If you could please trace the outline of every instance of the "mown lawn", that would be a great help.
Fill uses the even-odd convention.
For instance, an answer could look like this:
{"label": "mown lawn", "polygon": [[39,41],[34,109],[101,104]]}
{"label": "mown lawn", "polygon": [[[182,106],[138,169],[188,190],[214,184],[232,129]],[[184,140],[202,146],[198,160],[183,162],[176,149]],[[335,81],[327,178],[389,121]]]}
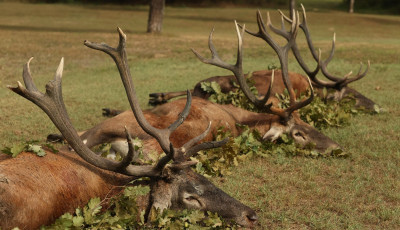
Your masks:
{"label": "mown lawn", "polygon": [[[200,63],[189,50],[193,48],[204,54],[208,54],[207,40],[210,30],[215,27],[214,40],[222,59],[234,61],[236,53],[236,39],[233,20],[246,24],[247,28],[256,30],[255,17],[256,8],[166,8],[163,35],[150,35],[145,33],[147,20],[147,7],[96,6],[0,3],[0,107],[0,148],[28,140],[43,140],[47,134],[56,132],[55,128],[43,112],[29,102],[9,91],[5,85],[14,85],[17,80],[21,81],[22,66],[31,56],[35,57],[31,64],[32,73],[39,88],[44,89],[44,84],[53,77],[61,57],[65,58],[63,85],[64,98],[72,121],[78,130],[89,128],[104,119],[101,115],[101,107],[128,109],[128,104],[114,64],[108,56],[83,46],[83,41],[105,42],[116,46],[118,39],[116,27],[121,27],[128,36],[127,50],[136,89],[143,107],[147,107],[148,93],[192,88],[197,81],[211,76],[231,73]],[[360,61],[371,60],[371,68],[367,77],[351,85],[383,107],[387,111],[378,115],[361,114],[354,117],[349,126],[324,130],[324,133],[342,145],[352,156],[346,159],[315,159],[274,155],[263,158],[255,158],[238,166],[229,177],[213,179],[217,184],[231,195],[254,208],[260,217],[260,229],[398,229],[400,225],[400,80],[400,16],[362,15],[311,8],[307,15],[315,46],[322,48],[324,58],[330,48],[333,31],[337,36],[337,47],[335,57],[329,67],[331,72],[342,75],[350,71],[357,72]],[[279,64],[272,50],[259,40],[245,35],[245,71],[265,69],[269,64]],[[290,71],[301,72],[300,68],[291,57]],[[307,52],[304,38],[301,34],[297,40],[303,51]],[[279,23],[278,13],[270,9],[275,23]],[[260,9],[265,14],[268,9]],[[311,65],[311,57],[306,55]]]}

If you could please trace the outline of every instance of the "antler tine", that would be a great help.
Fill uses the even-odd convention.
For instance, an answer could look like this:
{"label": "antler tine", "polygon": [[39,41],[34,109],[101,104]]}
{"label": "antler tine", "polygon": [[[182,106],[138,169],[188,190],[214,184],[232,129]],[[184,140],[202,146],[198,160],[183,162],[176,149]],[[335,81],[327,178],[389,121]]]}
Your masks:
{"label": "antler tine", "polygon": [[364,77],[365,77],[369,70],[370,66],[370,60],[367,61],[367,66],[364,72],[362,73],[361,74],[363,64],[361,62],[360,64],[360,68],[357,75],[353,78],[348,78],[343,85],[346,85],[350,83],[358,80]]}
{"label": "antler tine", "polygon": [[332,41],[332,46],[331,51],[329,56],[325,61],[321,61],[321,70],[324,76],[335,83],[334,84],[333,88],[337,88],[340,89],[346,86],[350,83],[358,80],[366,76],[370,66],[370,62],[368,59],[368,64],[366,70],[361,74],[362,67],[362,63],[361,63],[359,72],[358,73],[354,78],[350,78],[348,77],[352,74],[351,73],[347,74],[342,78],[337,77],[329,73],[327,67],[334,55],[335,49],[336,38],[336,34],[334,33]]}
{"label": "antler tine", "polygon": [[[328,82],[321,80],[319,80],[316,76],[319,71],[320,63],[319,65],[321,58],[321,51],[322,50],[318,49],[318,59],[317,63],[318,63],[316,71],[315,71],[312,73],[307,73],[308,77],[310,78],[312,82],[318,85],[330,88],[334,88],[338,85],[334,82]],[[299,63],[303,61],[298,60]],[[295,56],[297,60],[297,56],[295,54]],[[305,72],[307,72],[306,69]]]}
{"label": "antler tine", "polygon": [[191,148],[186,151],[186,157],[189,158],[193,155],[202,150],[204,150],[216,148],[220,147],[226,144],[229,140],[229,138],[226,138],[220,141],[214,141],[202,143]]}
{"label": "antler tine", "polygon": [[[311,91],[310,97],[300,102],[296,102],[295,95],[293,88],[289,79],[288,70],[288,53],[290,49],[293,51],[297,59],[300,60],[300,63],[304,63],[301,58],[300,54],[297,47],[296,40],[298,29],[300,25],[299,12],[292,10],[291,14],[294,18],[289,19],[280,11],[282,17],[281,21],[286,20],[291,23],[291,29],[289,32],[277,29],[273,26],[271,22],[268,13],[268,27],[273,31],[279,35],[283,36],[287,40],[287,44],[282,47],[278,46],[277,44],[263,28],[263,23],[261,15],[258,11],[257,15],[257,19],[259,27],[260,33],[261,33],[260,37],[264,40],[274,49],[278,56],[281,64],[282,75],[285,85],[288,90],[290,99],[290,107],[284,110],[275,108],[270,108],[270,110],[274,110],[276,114],[285,120],[288,120],[293,112],[298,109],[305,106],[310,103],[313,99],[313,89],[311,85],[310,79],[308,79]],[[319,66],[318,64],[317,69],[311,72],[305,64],[304,65],[307,70],[306,72],[312,76],[315,76],[319,70]],[[303,20],[305,17],[303,13]]]}
{"label": "antler tine", "polygon": [[321,70],[325,77],[332,81],[337,82],[344,79],[341,79],[330,74],[327,69],[328,64],[329,64],[333,57],[335,52],[335,51],[336,33],[333,34],[332,45],[331,50],[329,55],[327,59],[325,61],[321,61]]}
{"label": "antler tine", "polygon": [[242,54],[243,56],[242,47],[243,42],[242,37],[245,30],[245,25],[241,26],[242,27],[242,31],[239,30],[239,25],[235,20],[236,32],[237,30],[238,41],[237,60],[235,65],[229,64],[221,60],[217,53],[212,40],[214,29],[210,32],[209,41],[208,40],[210,52],[211,50],[212,58],[210,59],[204,58],[196,51],[193,48],[192,51],[200,61],[204,63],[209,64],[229,70],[233,73],[238,81],[240,86],[247,98],[259,108],[263,108],[269,97],[270,93],[267,93],[262,100],[257,99],[257,97],[251,92],[250,88],[247,84],[243,73],[242,64]]}
{"label": "antler tine", "polygon": [[[317,53],[312,42],[311,36],[308,27],[306,13],[305,9],[303,4],[301,4],[303,14],[303,18],[301,23],[299,26],[304,32],[309,49],[315,61],[317,62],[317,66],[315,70],[311,71],[303,60],[298,49],[297,44],[295,44],[292,48],[295,57],[299,64],[315,84],[330,88],[341,88],[352,82],[360,79],[366,75],[367,70],[360,74],[361,70],[360,70],[358,75],[354,78],[348,79],[348,76],[341,78],[336,77],[329,73],[327,69],[327,66],[332,59],[334,54],[335,48],[336,35],[333,36],[332,46],[329,57],[325,61],[321,61],[320,51]],[[325,77],[334,82],[328,82],[316,79],[316,77],[320,68],[321,70]],[[292,23],[292,20],[286,16],[280,11],[281,15],[287,22]]]}
{"label": "antler tine", "polygon": [[27,89],[33,91],[38,91],[37,87],[35,85],[31,76],[31,72],[30,69],[29,64],[32,60],[33,58],[32,56],[24,66],[23,71],[23,76],[24,84],[25,84]]}
{"label": "antler tine", "polygon": [[62,92],[62,76],[64,61],[63,57],[56,72],[55,78],[46,84],[46,93],[44,94],[40,92],[34,87],[34,83],[29,70],[29,66],[31,59],[27,62],[24,68],[23,76],[27,89],[19,82],[17,87],[8,86],[9,89],[34,103],[44,111],[52,121],[62,134],[78,155],[80,155],[85,161],[98,167],[107,170],[131,176],[141,177],[146,176],[157,176],[162,172],[151,166],[135,166],[129,164],[134,156],[134,149],[131,143],[130,146],[130,151],[127,158],[120,162],[117,162],[103,158],[90,150],[81,140],[73,126],[69,118],[63,101]]}
{"label": "antler tine", "polygon": [[281,16],[281,29],[279,29],[274,26],[271,21],[269,12],[267,12],[267,26],[275,33],[283,37],[287,40],[291,39],[290,38],[290,34],[286,31],[284,24],[283,14],[279,9],[278,11],[280,12]]}
{"label": "antler tine", "polygon": [[194,146],[194,144],[201,140],[210,132],[211,128],[211,122],[212,124],[211,120],[207,128],[203,133],[184,144],[180,149],[180,152],[181,150],[183,156],[187,159],[191,157],[191,156],[199,151],[209,149],[221,147],[227,143],[229,139],[225,138],[224,140],[218,141],[214,141],[202,143]]}
{"label": "antler tine", "polygon": [[314,97],[314,92],[311,81],[309,77],[307,77],[308,83],[309,83],[310,91],[310,97],[301,101],[290,105],[290,107],[286,109],[286,113],[289,115],[296,110],[297,110],[311,103]]}
{"label": "antler tine", "polygon": [[87,47],[105,52],[111,56],[115,62],[119,71],[121,79],[124,85],[129,102],[132,110],[138,122],[144,131],[155,138],[159,143],[161,147],[165,153],[169,153],[171,144],[169,138],[171,134],[186,118],[189,113],[191,101],[190,91],[188,91],[187,103],[183,111],[180,115],[178,119],[166,129],[158,129],[150,125],[144,116],[137,99],[136,94],[132,80],[129,67],[127,61],[127,56],[125,48],[126,42],[126,36],[120,28],[118,28],[119,36],[119,43],[117,48],[111,47],[105,44],[93,43],[89,41],[85,41],[84,43]]}
{"label": "antler tine", "polygon": [[[259,37],[268,43],[274,50],[278,56],[281,66],[283,79],[286,87],[288,89],[290,98],[291,104],[295,102],[295,96],[294,91],[288,78],[288,53],[295,43],[296,38],[299,25],[299,19],[298,21],[299,16],[298,12],[293,14],[293,23],[291,24],[291,28],[290,32],[284,32],[282,31],[278,34],[282,34],[288,40],[287,44],[282,47],[277,44],[272,38],[269,33],[265,29],[265,25],[262,18],[260,11],[257,11],[257,22],[259,29]],[[274,30],[278,31],[277,29]]]}
{"label": "antler tine", "polygon": [[[305,9],[303,5],[301,3],[302,9],[302,17],[303,17],[302,21],[299,25],[299,26],[303,31],[305,35],[308,46],[313,57],[317,62],[317,65],[314,70],[310,70],[310,69],[303,59],[298,48],[297,43],[295,43],[292,47],[292,51],[297,61],[301,67],[310,78],[311,78],[313,82],[320,69],[320,54],[315,51],[316,50],[313,45],[311,37],[308,29]],[[282,19],[290,23],[293,23],[293,20],[286,16],[283,12],[279,10],[279,11],[281,15]],[[272,24],[268,27],[277,34],[277,29],[276,29]],[[282,33],[278,33],[284,37],[288,40],[289,39],[283,35],[285,34]],[[291,13],[294,9],[290,8]]]}
{"label": "antler tine", "polygon": [[[191,49],[198,59],[204,63],[213,65],[219,67],[229,70],[233,72],[237,72],[236,67],[236,66],[231,65],[222,61],[219,56],[216,50],[212,41],[213,34],[214,32],[214,28],[213,28],[210,33],[208,42],[209,48],[211,52],[212,56],[212,58],[210,59],[205,58],[202,56],[195,50],[193,48]],[[238,52],[239,54],[239,49]],[[237,63],[238,65],[238,60]]]}
{"label": "antler tine", "polygon": [[120,163],[120,167],[123,169],[129,166],[132,161],[137,159],[139,155],[137,151],[136,153],[133,143],[132,138],[129,132],[129,131],[125,125],[124,130],[125,128],[125,133],[128,145],[128,154],[124,157]]}
{"label": "antler tine", "polygon": [[210,121],[206,129],[203,133],[196,137],[192,139],[186,143],[181,147],[181,149],[183,152],[187,152],[185,151],[190,148],[196,143],[201,140],[209,133],[211,127],[211,123],[213,122]]}
{"label": "antler tine", "polygon": [[319,65],[319,56],[314,47],[311,36],[309,30],[307,22],[307,20],[305,8],[303,4],[301,4],[302,10],[302,15],[303,17],[302,22],[299,26],[303,31],[306,37],[306,39],[309,49],[310,50],[313,57],[317,62]]}

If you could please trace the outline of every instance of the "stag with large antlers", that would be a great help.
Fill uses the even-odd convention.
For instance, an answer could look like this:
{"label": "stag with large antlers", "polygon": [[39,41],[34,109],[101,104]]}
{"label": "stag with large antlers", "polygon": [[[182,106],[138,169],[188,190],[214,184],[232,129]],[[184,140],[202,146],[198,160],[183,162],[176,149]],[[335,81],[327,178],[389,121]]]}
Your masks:
{"label": "stag with large antlers", "polygon": [[[332,59],[335,51],[336,36],[334,35],[332,43],[332,48],[329,57],[325,60],[321,60],[320,55],[314,47],[308,27],[307,22],[306,13],[303,5],[301,5],[303,13],[302,21],[299,26],[304,33],[308,46],[313,58],[317,64],[315,69],[311,70],[301,56],[297,43],[295,42],[291,48],[294,55],[300,66],[311,80],[314,90],[318,96],[339,101],[350,95],[354,97],[356,101],[355,106],[370,111],[375,111],[379,107],[372,101],[354,89],[347,85],[362,78],[367,74],[370,64],[369,60],[366,70],[362,73],[362,64],[358,73],[355,77],[350,78],[351,72],[347,74],[342,78],[335,76],[328,71],[328,65]],[[230,91],[238,90],[234,83],[236,81],[234,76],[215,76],[201,81],[197,83],[192,91],[191,95],[207,99],[210,95],[201,88],[201,82],[215,82],[219,84],[223,93],[227,93]],[[262,70],[244,75],[252,80],[260,95],[264,95],[271,83],[271,79],[272,71]],[[289,77],[292,84],[297,93],[297,97],[301,94],[305,94],[309,89],[307,77],[297,73],[289,72]],[[151,93],[150,95],[149,104],[153,105],[157,105],[165,103],[169,100],[186,94],[186,90],[177,92]],[[290,35],[284,28],[284,19],[291,24],[292,20],[286,16],[280,11],[282,18],[282,29],[276,28],[271,22],[269,14],[267,16],[267,27],[277,34],[288,40]],[[275,80],[272,87],[272,98],[277,94],[282,94],[286,88],[282,79],[282,75],[280,71],[275,71]],[[318,79],[317,74],[321,71],[324,76],[329,80],[327,81]],[[328,89],[328,95],[323,94],[324,89]],[[274,98],[272,102],[276,103],[278,99]],[[109,116],[110,112],[106,110],[105,114]],[[115,110],[112,114],[116,114],[119,112]],[[250,34],[257,36],[257,35],[247,31]],[[294,9],[290,8],[291,12]]]}
{"label": "stag with large antlers", "polygon": [[[4,230],[15,226],[34,229],[53,220],[57,216],[78,206],[82,206],[91,195],[104,197],[112,186],[124,184],[135,178],[149,177],[151,190],[146,210],[148,214],[152,207],[163,209],[167,208],[180,209],[196,209],[215,212],[226,218],[246,227],[253,227],[257,220],[257,215],[253,210],[223,192],[202,176],[196,173],[189,167],[196,163],[187,159],[199,150],[219,147],[227,141],[197,143],[207,135],[210,130],[210,125],[198,135],[193,138],[185,140],[183,145],[178,148],[170,141],[171,134],[179,127],[189,114],[192,100],[189,92],[182,112],[178,117],[169,127],[160,129],[153,126],[147,121],[139,106],[126,59],[125,44],[126,36],[119,28],[120,41],[117,48],[113,48],[106,45],[85,41],[86,46],[108,53],[114,60],[118,68],[133,112],[139,125],[148,135],[156,139],[166,155],[153,165],[134,165],[130,163],[137,157],[129,132],[125,127],[124,133],[129,147],[128,154],[119,162],[104,158],[91,151],[81,140],[68,117],[61,93],[61,80],[63,68],[63,58],[57,70],[55,78],[47,84],[45,94],[38,91],[32,79],[29,66],[30,59],[24,68],[23,77],[25,88],[19,81],[17,87],[8,87],[13,91],[31,101],[43,110],[49,117],[75,151],[81,158],[74,157],[68,150],[60,155],[53,155],[48,159],[41,162],[36,160],[31,162],[26,154],[19,158],[0,161],[0,193],[0,225]],[[53,190],[50,193],[39,187],[47,178],[51,178],[49,182]],[[29,196],[15,191],[25,190],[26,182],[33,187]],[[26,175],[15,174],[14,167],[22,167],[27,168]],[[42,169],[40,179],[37,178],[37,164]],[[101,174],[112,174],[104,179]],[[58,161],[56,166],[53,161]],[[41,199],[46,202],[40,203]]]}
{"label": "stag with large antlers", "polygon": [[[282,64],[282,71],[285,77],[283,78],[291,96],[291,106],[286,109],[279,109],[265,103],[271,95],[271,86],[263,100],[258,100],[256,96],[251,93],[245,81],[241,65],[242,55],[242,34],[236,26],[239,41],[237,65],[233,66],[225,63],[220,60],[213,46],[211,32],[209,42],[214,58],[210,60],[203,58],[195,52],[202,61],[232,70],[240,83],[241,88],[246,92],[246,96],[263,112],[259,113],[252,112],[229,105],[219,105],[200,98],[193,97],[192,108],[184,123],[171,134],[171,142],[176,146],[182,146],[187,141],[200,134],[204,128],[204,122],[211,122],[211,131],[202,141],[211,141],[217,132],[218,128],[222,126],[229,130],[233,135],[237,135],[242,131],[236,124],[248,125],[252,129],[258,130],[262,135],[265,141],[273,141],[286,132],[301,146],[315,145],[315,149],[323,153],[331,149],[341,148],[338,144],[301,120],[296,110],[308,104],[313,98],[313,94],[306,100],[297,102],[294,95],[294,91],[289,78],[287,76],[288,71],[287,54],[294,43],[298,27],[298,19],[295,18],[291,28],[292,37],[287,45],[281,48],[274,41],[266,39],[277,51]],[[126,154],[128,149],[124,137],[123,125],[127,126],[133,136],[146,140],[150,139],[149,135],[141,129],[132,112],[128,111],[106,120],[86,131],[80,133],[80,137],[89,148],[104,143],[112,143],[121,153]],[[185,105],[185,101],[180,99],[143,112],[143,116],[154,126],[164,128],[176,118]],[[144,143],[144,152],[154,150],[160,152],[166,149],[165,145],[160,147],[150,140]],[[263,27],[262,20],[259,12],[258,17],[260,31]],[[128,70],[119,68],[120,73],[128,72]],[[85,44],[91,47],[91,43]]]}

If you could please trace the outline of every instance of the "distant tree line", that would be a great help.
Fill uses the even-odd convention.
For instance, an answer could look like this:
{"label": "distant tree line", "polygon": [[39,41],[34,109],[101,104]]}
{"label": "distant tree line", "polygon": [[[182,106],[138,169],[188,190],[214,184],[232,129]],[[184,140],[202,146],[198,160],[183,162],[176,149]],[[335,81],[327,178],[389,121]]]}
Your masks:
{"label": "distant tree line", "polygon": [[[288,0],[216,0],[218,1],[212,0],[166,0],[166,5],[187,6],[204,6],[227,5],[239,5],[264,6],[268,6],[287,5]],[[110,4],[117,4],[140,5],[144,5],[149,4],[150,0],[27,0],[30,2],[58,3],[80,3],[101,4],[105,3]]]}
{"label": "distant tree line", "polygon": [[[165,4],[171,6],[198,6],[202,7],[213,6],[246,6],[269,7],[282,7],[288,5],[288,0],[216,0],[165,0]],[[354,0],[354,11],[356,12],[369,10],[370,11],[380,11],[393,13],[400,14],[400,0]],[[139,5],[148,5],[150,2],[150,0],[20,0],[23,1],[35,2],[56,3],[70,3],[107,4],[116,4]],[[350,4],[350,0],[342,0],[342,8],[348,9]],[[301,3],[301,0],[296,2]]]}
{"label": "distant tree line", "polygon": [[[354,0],[354,11],[356,12],[359,10],[363,10],[380,11],[378,10],[387,11],[393,13],[400,14],[400,0]],[[349,6],[351,0],[343,0],[343,4],[346,6]]]}

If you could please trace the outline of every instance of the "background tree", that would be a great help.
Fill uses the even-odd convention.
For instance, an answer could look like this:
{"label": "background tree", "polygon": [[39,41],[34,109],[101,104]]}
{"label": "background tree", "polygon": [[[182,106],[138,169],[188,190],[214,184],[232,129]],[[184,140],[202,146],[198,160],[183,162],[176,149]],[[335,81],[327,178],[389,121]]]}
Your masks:
{"label": "background tree", "polygon": [[354,4],[355,0],[350,0],[349,13],[353,13],[354,11]]}
{"label": "background tree", "polygon": [[150,0],[150,4],[148,21],[147,32],[150,33],[159,33],[162,31],[162,27],[164,12],[165,4],[165,0]]}
{"label": "background tree", "polygon": [[290,17],[292,17],[292,10],[297,10],[296,5],[296,1],[294,0],[289,0],[289,5],[290,13]]}
{"label": "background tree", "polygon": [[351,0],[343,0],[344,7],[350,11],[353,4],[353,10],[357,8],[357,12],[361,12],[376,13],[378,12],[383,13],[400,14],[400,1],[398,0],[357,0],[359,1]]}

